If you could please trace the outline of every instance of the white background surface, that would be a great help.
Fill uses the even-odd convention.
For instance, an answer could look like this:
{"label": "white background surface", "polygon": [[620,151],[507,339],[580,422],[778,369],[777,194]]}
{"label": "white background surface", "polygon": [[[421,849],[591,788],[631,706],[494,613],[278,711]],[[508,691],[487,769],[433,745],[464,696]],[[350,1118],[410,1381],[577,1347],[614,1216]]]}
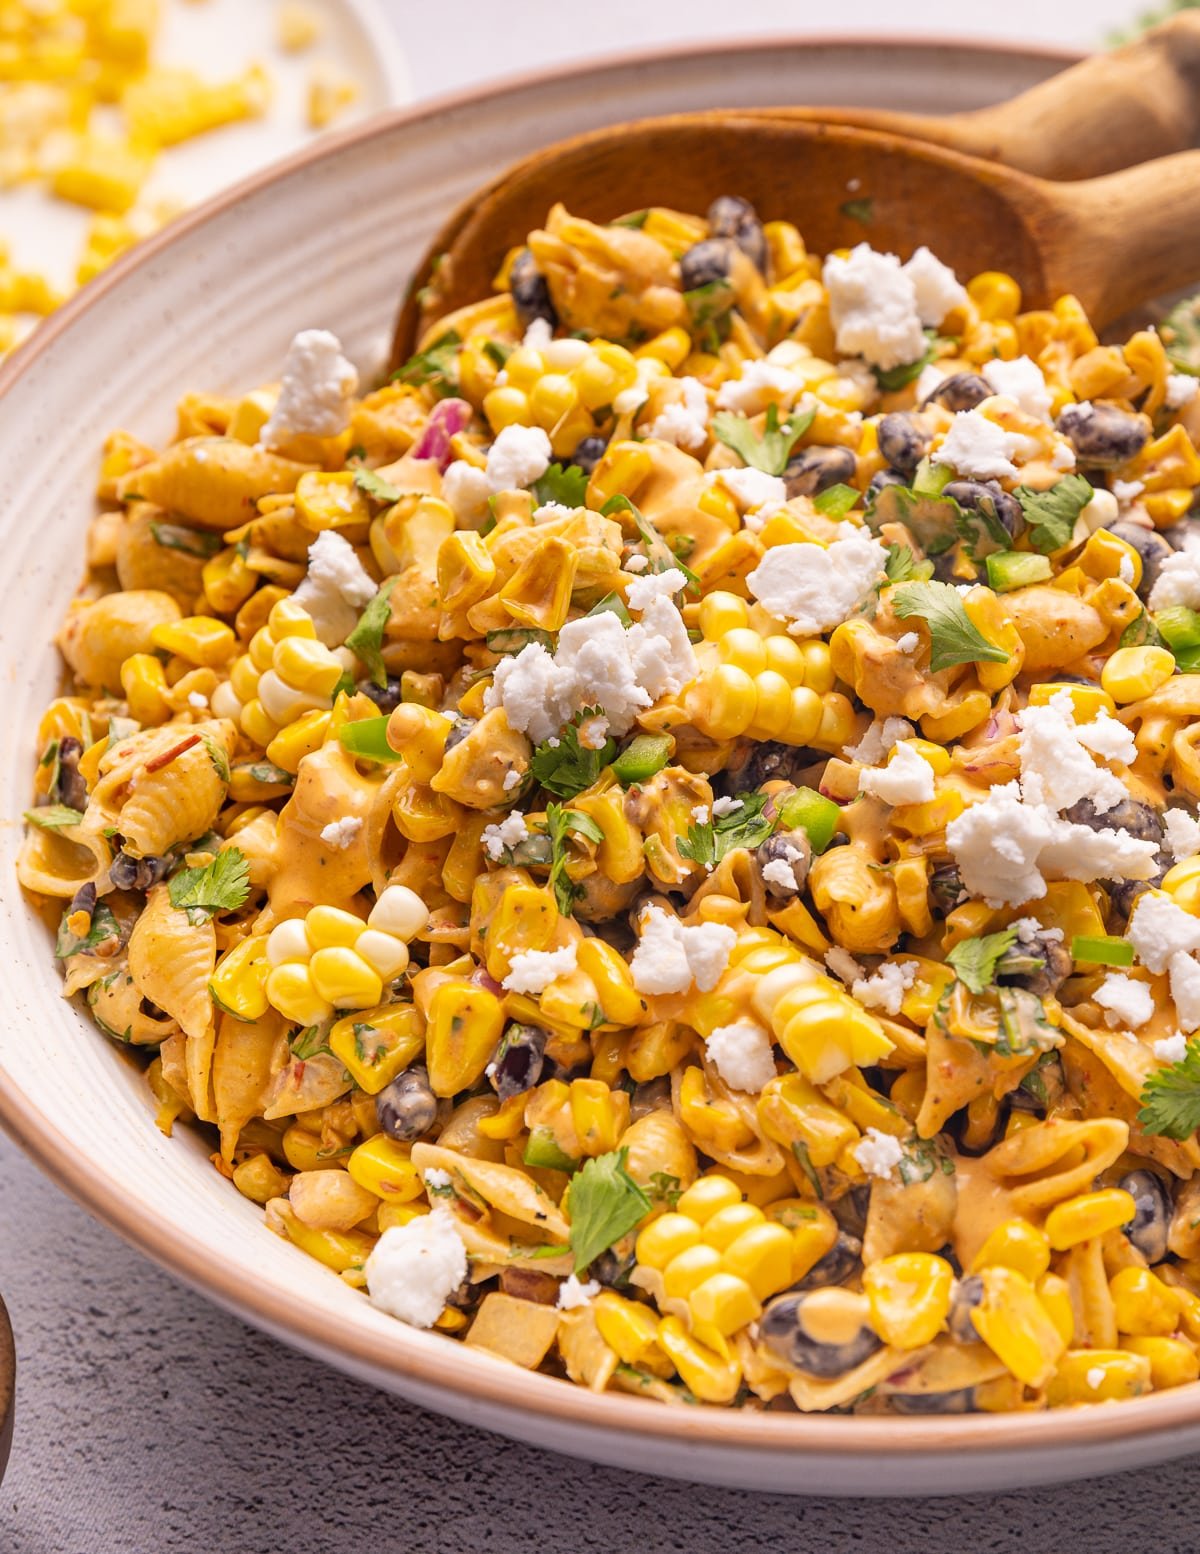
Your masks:
{"label": "white background surface", "polygon": [[[1191,1554],[1200,1544],[1200,1462],[1034,1494],[919,1502],[801,1502],[690,1487],[575,1464],[456,1426],[346,1380],[254,1333],[175,1284],[79,1211],[0,1138],[0,1280],[17,1332],[19,1388],[16,1441],[9,1475],[0,1491],[0,1554],[392,1554],[540,1551],[732,1554],[748,1551],[889,1554],[1078,1554]],[[1089,47],[1130,16],[1126,0],[972,4],[925,0],[917,7],[863,0],[845,14],[801,0],[608,0],[590,7],[573,0],[384,1],[407,47],[417,96],[462,86],[491,75],[672,40],[798,31],[951,34]],[[269,0],[240,0],[255,12]]]}

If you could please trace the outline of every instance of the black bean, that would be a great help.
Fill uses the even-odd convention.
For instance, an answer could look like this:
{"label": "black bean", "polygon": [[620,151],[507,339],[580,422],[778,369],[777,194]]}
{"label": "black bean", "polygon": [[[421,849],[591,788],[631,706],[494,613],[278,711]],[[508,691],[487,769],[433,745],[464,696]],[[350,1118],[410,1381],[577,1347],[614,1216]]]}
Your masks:
{"label": "black bean", "polygon": [[[773,897],[784,899],[794,896],[805,887],[811,859],[811,845],[806,831],[798,830],[775,832],[756,849],[755,857],[767,894]],[[792,887],[779,883],[765,872],[771,863],[782,863],[789,872],[792,882]]]}
{"label": "black bean", "polygon": [[1160,815],[1152,806],[1130,797],[1120,801],[1110,809],[1100,812],[1091,798],[1084,797],[1062,812],[1065,819],[1097,831],[1112,828],[1127,832],[1134,839],[1162,844],[1164,829]]}
{"label": "black bean", "polygon": [[881,1340],[867,1327],[861,1327],[855,1337],[843,1344],[825,1343],[811,1336],[805,1324],[805,1307],[814,1300],[823,1301],[824,1291],[801,1293],[788,1293],[771,1300],[764,1310],[760,1324],[761,1336],[766,1345],[787,1363],[811,1376],[828,1379],[843,1375],[860,1364],[881,1347]]}
{"label": "black bean", "polygon": [[357,683],[357,690],[368,697],[384,713],[391,713],[402,702],[401,680],[397,677],[388,677],[385,686],[381,687],[368,678]]}
{"label": "black bean", "polygon": [[789,1287],[792,1291],[798,1292],[845,1283],[860,1270],[861,1262],[861,1240],[839,1229],[837,1240],[827,1253],[799,1280]]}
{"label": "black bean", "polygon": [[971,1344],[979,1341],[979,1336],[971,1320],[970,1312],[982,1302],[984,1292],[983,1279],[978,1275],[970,1275],[955,1284],[947,1317],[947,1326],[951,1336],[960,1344]]}
{"label": "black bean", "polygon": [[632,1247],[624,1257],[618,1255],[614,1249],[610,1248],[593,1260],[587,1271],[587,1277],[595,1280],[605,1286],[629,1291],[632,1296],[637,1292],[630,1290],[630,1278],[636,1263],[635,1251]]}
{"label": "black bean", "polygon": [[1023,519],[1022,509],[1016,498],[1006,492],[994,481],[955,480],[949,483],[943,490],[943,495],[952,499],[967,511],[981,511],[995,516],[1010,536],[1015,536],[1022,525]]}
{"label": "black bean", "polygon": [[1083,402],[1066,405],[1058,415],[1055,427],[1070,441],[1082,465],[1101,468],[1121,465],[1136,456],[1148,441],[1150,430],[1147,420],[1111,404]]}
{"label": "black bean", "polygon": [[937,915],[945,917],[958,903],[963,891],[962,877],[956,864],[948,864],[935,869],[930,878],[931,909]]}
{"label": "black bean", "polygon": [[905,1415],[959,1414],[976,1412],[974,1387],[967,1387],[943,1392],[902,1394],[898,1393],[888,1395],[888,1402],[895,1412]]}
{"label": "black bean", "polygon": [[538,268],[531,252],[525,248],[514,260],[510,269],[510,287],[514,305],[521,323],[526,328],[537,319],[545,320],[552,328],[558,325],[558,316],[550,296],[547,280]]}
{"label": "black bean", "polygon": [[171,859],[159,856],[150,856],[142,858],[135,858],[121,850],[113,858],[109,872],[111,882],[116,889],[148,890],[163,879],[171,866]]}
{"label": "black bean", "polygon": [[467,737],[474,728],[478,720],[470,717],[455,715],[452,726],[447,735],[445,746],[447,752]]}
{"label": "black bean", "polygon": [[800,451],[789,460],[784,471],[788,499],[801,495],[813,496],[836,484],[851,482],[856,472],[857,462],[854,453],[849,448],[814,446]]}
{"label": "black bean", "polygon": [[1131,1194],[1135,1202],[1135,1218],[1124,1227],[1124,1233],[1136,1249],[1142,1253],[1150,1264],[1158,1263],[1167,1255],[1168,1237],[1173,1210],[1171,1196],[1166,1183],[1156,1172],[1142,1169],[1127,1173],[1119,1182],[1120,1187]]}
{"label": "black bean", "polygon": [[827,756],[811,748],[789,746],[776,741],[756,741],[748,745],[721,775],[721,785],[727,797],[759,789],[769,781],[780,780],[797,784],[802,772]]}
{"label": "black bean", "polygon": [[538,1083],[541,1076],[548,1033],[537,1026],[514,1023],[508,1026],[503,1034],[493,1062],[488,1067],[488,1078],[499,1099],[503,1102],[530,1089]]}
{"label": "black bean", "polygon": [[97,904],[98,894],[95,883],[89,881],[80,887],[70,901],[68,912],[72,914],[78,912],[83,912],[90,916]]}
{"label": "black bean", "polygon": [[1073,958],[1061,935],[1052,938],[1043,930],[1013,946],[1012,954],[1039,959],[1043,962],[1042,966],[1011,974],[1005,973],[998,980],[1007,985],[1025,988],[1043,998],[1055,993],[1065,980],[1073,974],[1074,964]]}
{"label": "black bean", "polygon": [[79,760],[83,753],[82,742],[72,736],[65,736],[59,741],[57,774],[49,793],[50,802],[60,803],[79,811],[86,810],[88,798],[87,784],[79,771]]}
{"label": "black bean", "polygon": [[634,1122],[654,1111],[671,1107],[671,1084],[668,1076],[661,1076],[652,1080],[638,1084],[632,1094],[630,1104],[630,1121]]}
{"label": "black bean", "polygon": [[713,238],[730,238],[749,257],[759,270],[766,274],[768,251],[762,224],[754,207],[749,201],[737,196],[719,196],[709,207],[707,217]]}
{"label": "black bean", "polygon": [[716,282],[728,279],[736,247],[732,241],[726,238],[708,238],[694,245],[684,253],[680,260],[680,272],[681,284],[683,291],[691,291]]}
{"label": "black bean", "polygon": [[[1137,524],[1118,521],[1110,525],[1108,531],[1128,544],[1138,552],[1142,562],[1142,577],[1136,589],[1139,597],[1146,601],[1158,577],[1164,561],[1173,554],[1172,546],[1164,536],[1155,530],[1144,528]],[[1172,534],[1176,526],[1167,532]]]}
{"label": "black bean", "polygon": [[930,443],[930,435],[917,425],[909,414],[895,411],[883,417],[876,426],[879,452],[894,469],[911,478],[928,451]]}
{"label": "black bean", "polygon": [[888,468],[877,471],[872,477],[868,485],[866,493],[867,503],[869,507],[882,489],[886,487],[895,485],[906,486],[908,482],[905,476],[897,470]]}
{"label": "black bean", "polygon": [[842,1229],[852,1236],[861,1239],[865,1232],[870,1200],[870,1186],[858,1186],[851,1189],[830,1206],[835,1218]]}
{"label": "black bean", "polygon": [[585,475],[590,476],[606,451],[607,444],[605,438],[598,436],[590,436],[583,439],[576,447],[571,457],[570,463],[582,470]]}
{"label": "black bean", "polygon": [[422,1065],[414,1065],[402,1073],[375,1097],[376,1114],[382,1129],[388,1136],[405,1142],[417,1139],[433,1126],[437,1113],[437,1100],[431,1089],[426,1068]]}
{"label": "black bean", "polygon": [[934,404],[940,404],[949,411],[956,412],[972,409],[994,392],[983,376],[963,371],[944,378],[922,401],[922,408]]}

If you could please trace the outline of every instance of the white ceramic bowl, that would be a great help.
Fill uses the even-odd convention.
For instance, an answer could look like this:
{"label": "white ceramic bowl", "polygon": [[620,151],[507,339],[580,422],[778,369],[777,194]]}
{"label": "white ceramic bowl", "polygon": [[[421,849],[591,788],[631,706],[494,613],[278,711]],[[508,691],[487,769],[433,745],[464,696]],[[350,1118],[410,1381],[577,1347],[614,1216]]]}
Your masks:
{"label": "white ceramic bowl", "polygon": [[171,433],[174,401],[188,387],[230,392],[271,377],[298,327],[331,326],[360,360],[378,353],[410,270],[442,218],[476,185],[537,145],[599,124],[661,111],[785,102],[864,102],[900,108],[973,107],[1017,92],[1061,66],[1062,56],[949,45],[785,41],[677,52],[540,77],[382,118],[325,142],[184,218],[68,304],[0,374],[0,549],[7,567],[0,640],[5,712],[0,751],[0,978],[7,1016],[0,1025],[0,1120],[42,1167],[113,1228],[174,1273],[245,1319],[359,1377],[463,1420],[601,1462],[711,1482],[783,1491],[875,1495],[994,1489],[1134,1466],[1200,1449],[1200,1386],[1128,1403],[1053,1414],[930,1419],[864,1419],[663,1407],[616,1394],[598,1396],[390,1320],[319,1265],[264,1230],[259,1212],[211,1169],[203,1140],[181,1128],[170,1142],[156,1131],[145,1082],[81,1014],[62,1001],[48,934],[15,887],[13,869],[32,771],[34,727],[60,676],[50,639],[78,580],[101,440],[116,426],[155,440]]}

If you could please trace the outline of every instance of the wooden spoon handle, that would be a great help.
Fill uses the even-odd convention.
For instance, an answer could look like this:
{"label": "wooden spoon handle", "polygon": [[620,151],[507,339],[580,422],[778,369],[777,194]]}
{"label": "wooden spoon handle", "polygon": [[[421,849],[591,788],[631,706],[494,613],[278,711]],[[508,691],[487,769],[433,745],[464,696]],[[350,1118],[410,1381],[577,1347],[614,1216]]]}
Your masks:
{"label": "wooden spoon handle", "polygon": [[943,116],[819,108],[796,111],[799,116],[905,134],[1055,181],[1090,178],[1200,145],[1200,13],[1182,12],[1116,52],[1095,55],[1006,102],[973,112]]}
{"label": "wooden spoon handle", "polygon": [[1075,291],[1095,319],[1109,320],[1142,303],[1200,282],[1200,151],[1188,151],[1080,184],[1041,186],[1048,199],[1046,211],[1036,220],[1048,292]]}

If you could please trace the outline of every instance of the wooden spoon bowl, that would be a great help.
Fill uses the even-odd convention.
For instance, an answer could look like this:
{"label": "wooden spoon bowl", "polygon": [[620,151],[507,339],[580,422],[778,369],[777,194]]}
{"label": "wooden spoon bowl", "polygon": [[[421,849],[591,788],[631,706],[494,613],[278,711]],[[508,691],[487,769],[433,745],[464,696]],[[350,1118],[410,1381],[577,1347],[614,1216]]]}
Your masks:
{"label": "wooden spoon bowl", "polygon": [[460,221],[428,287],[408,295],[398,321],[393,355],[403,361],[440,316],[488,295],[506,253],[543,222],[550,207],[561,199],[573,214],[601,222],[655,203],[702,213],[717,194],[736,193],[752,201],[763,219],[797,220],[810,251],[821,253],[867,240],[875,248],[907,256],[924,242],[963,278],[987,269],[1009,272],[1020,282],[1027,307],[1045,306],[1063,292],[1074,292],[1099,326],[1149,297],[1169,292],[1200,277],[1200,152],[1188,152],[1096,179],[1058,185],[943,148],[876,131],[749,115],[693,113],[600,130],[562,143],[545,157],[527,161],[482,195]]}

